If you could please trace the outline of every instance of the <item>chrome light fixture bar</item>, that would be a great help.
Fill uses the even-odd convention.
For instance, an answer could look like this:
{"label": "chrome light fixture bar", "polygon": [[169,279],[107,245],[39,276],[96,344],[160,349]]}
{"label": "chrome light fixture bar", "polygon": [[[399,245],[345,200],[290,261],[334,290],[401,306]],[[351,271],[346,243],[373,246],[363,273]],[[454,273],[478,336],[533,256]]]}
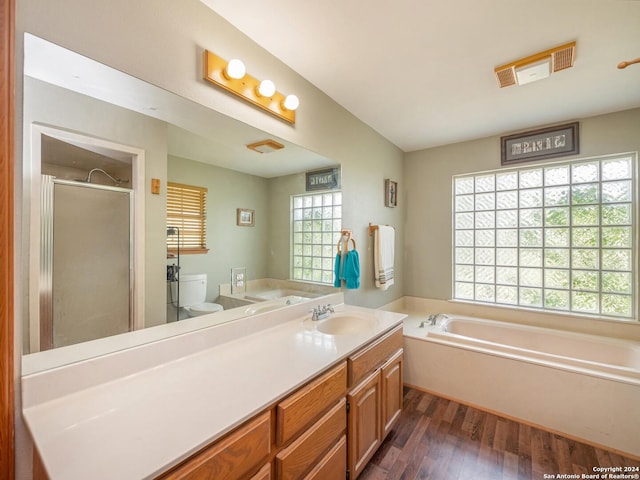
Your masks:
{"label": "chrome light fixture bar", "polygon": [[242,98],[252,104],[265,110],[279,118],[295,125],[295,112],[300,102],[295,95],[285,95],[276,91],[275,86],[272,81],[268,80],[261,81],[246,73],[243,62],[235,58],[228,62],[206,49],[204,55],[204,79]]}

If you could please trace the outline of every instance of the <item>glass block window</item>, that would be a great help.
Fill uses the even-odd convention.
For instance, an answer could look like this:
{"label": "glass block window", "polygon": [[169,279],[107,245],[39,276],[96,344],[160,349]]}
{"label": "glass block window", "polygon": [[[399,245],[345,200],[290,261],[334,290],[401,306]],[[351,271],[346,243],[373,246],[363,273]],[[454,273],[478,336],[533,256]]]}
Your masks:
{"label": "glass block window", "polygon": [[292,230],[291,279],[327,284],[333,284],[333,274],[336,252],[342,226],[342,192],[338,191],[298,195],[291,196]]}
{"label": "glass block window", "polygon": [[455,299],[623,318],[634,318],[636,314],[637,280],[637,160],[634,154],[533,166],[456,176],[453,180],[453,290]]}

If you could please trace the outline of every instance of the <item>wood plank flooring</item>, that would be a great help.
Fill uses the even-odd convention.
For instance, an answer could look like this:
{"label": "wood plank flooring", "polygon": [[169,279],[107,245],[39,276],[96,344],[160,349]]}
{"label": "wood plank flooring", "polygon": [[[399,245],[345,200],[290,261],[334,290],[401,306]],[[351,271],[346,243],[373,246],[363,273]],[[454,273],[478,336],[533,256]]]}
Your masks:
{"label": "wood plank flooring", "polygon": [[640,467],[640,462],[511,420],[507,419],[429,394],[405,387],[404,392],[404,411],[398,424],[379,449],[361,475],[358,480],[428,479],[440,480],[531,480],[559,478],[563,475],[578,474],[581,479],[583,474],[594,475],[593,467]]}

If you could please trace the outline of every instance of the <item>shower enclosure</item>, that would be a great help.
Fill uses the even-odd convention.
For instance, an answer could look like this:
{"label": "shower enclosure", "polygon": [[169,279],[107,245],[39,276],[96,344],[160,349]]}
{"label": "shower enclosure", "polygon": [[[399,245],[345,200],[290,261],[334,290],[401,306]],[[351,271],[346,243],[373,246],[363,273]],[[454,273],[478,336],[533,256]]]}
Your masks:
{"label": "shower enclosure", "polygon": [[133,329],[133,190],[58,179],[48,175],[41,175],[40,313],[40,350],[55,348],[126,332]]}

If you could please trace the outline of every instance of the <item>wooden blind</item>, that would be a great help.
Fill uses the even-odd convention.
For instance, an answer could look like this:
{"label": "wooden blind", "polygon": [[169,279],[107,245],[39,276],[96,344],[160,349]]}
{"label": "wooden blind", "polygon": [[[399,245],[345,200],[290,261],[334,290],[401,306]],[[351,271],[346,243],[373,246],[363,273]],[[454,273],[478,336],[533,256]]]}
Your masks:
{"label": "wooden blind", "polygon": [[180,253],[199,253],[207,251],[206,242],[206,197],[208,189],[200,187],[167,182],[167,227],[177,227],[180,235],[167,235],[167,247],[172,252],[177,251],[179,240]]}

